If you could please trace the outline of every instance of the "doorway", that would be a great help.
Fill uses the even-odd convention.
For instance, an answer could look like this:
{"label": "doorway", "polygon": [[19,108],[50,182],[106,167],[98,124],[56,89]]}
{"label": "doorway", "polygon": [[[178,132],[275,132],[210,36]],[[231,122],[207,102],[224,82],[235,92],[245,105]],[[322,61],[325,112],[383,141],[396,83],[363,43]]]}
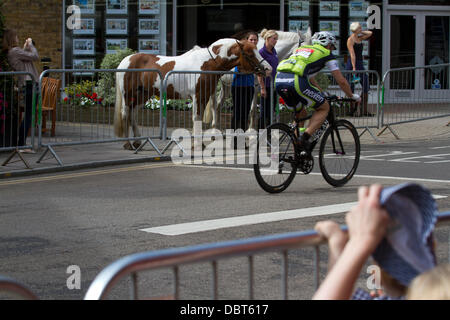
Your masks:
{"label": "doorway", "polygon": [[430,69],[416,68],[428,65],[437,65],[450,63],[450,45],[449,41],[450,27],[450,12],[422,11],[389,11],[387,17],[388,31],[384,33],[388,38],[385,44],[389,50],[385,50],[385,70],[399,68],[412,68],[407,70],[390,73],[389,80],[385,85],[389,92],[388,98],[399,98],[413,100],[419,98],[432,99],[438,96],[448,99],[450,92],[449,67],[438,66]]}

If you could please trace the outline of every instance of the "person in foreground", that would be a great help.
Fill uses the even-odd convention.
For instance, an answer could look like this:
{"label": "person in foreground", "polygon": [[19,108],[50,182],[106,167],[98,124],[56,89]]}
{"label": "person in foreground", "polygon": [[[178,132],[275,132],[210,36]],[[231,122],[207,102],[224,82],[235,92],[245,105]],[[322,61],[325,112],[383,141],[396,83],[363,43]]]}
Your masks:
{"label": "person in foreground", "polygon": [[[416,276],[434,268],[436,264],[431,233],[434,228],[437,217],[437,206],[430,192],[420,185],[408,183],[382,189],[382,185],[374,184],[369,187],[363,186],[358,189],[358,204],[349,211],[346,216],[346,221],[348,228],[348,236],[334,221],[323,221],[316,224],[315,230],[329,241],[329,271],[321,285],[314,295],[313,299],[382,299],[404,299],[408,288],[412,281]],[[355,284],[365,263],[371,255],[381,269],[381,285],[383,290],[381,296],[376,297],[361,289],[354,291]]]}

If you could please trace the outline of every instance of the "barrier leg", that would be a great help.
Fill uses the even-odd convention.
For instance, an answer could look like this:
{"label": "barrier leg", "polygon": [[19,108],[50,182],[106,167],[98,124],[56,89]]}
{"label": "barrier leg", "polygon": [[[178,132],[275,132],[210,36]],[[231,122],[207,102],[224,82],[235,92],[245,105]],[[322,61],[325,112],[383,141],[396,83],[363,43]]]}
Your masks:
{"label": "barrier leg", "polygon": [[387,125],[376,135],[379,136],[387,129],[389,129],[394,136],[397,140],[400,140],[400,138],[391,127],[390,125]]}
{"label": "barrier leg", "polygon": [[51,146],[47,146],[47,148],[40,158],[37,161],[37,163],[40,163],[43,159],[45,155],[46,155],[49,150],[50,152],[56,160],[60,166],[63,166],[63,163]]}
{"label": "barrier leg", "polygon": [[20,152],[18,148],[16,148],[8,157],[3,163],[2,166],[6,166],[12,159],[15,155],[18,155],[20,159],[25,165],[28,169],[32,169],[32,168],[28,163]]}

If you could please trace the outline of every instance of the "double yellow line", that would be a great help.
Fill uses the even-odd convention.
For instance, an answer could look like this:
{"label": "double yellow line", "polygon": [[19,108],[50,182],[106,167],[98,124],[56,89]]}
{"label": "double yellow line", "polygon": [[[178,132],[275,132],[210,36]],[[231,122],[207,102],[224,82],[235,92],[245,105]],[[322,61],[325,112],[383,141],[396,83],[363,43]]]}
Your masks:
{"label": "double yellow line", "polygon": [[52,176],[48,176],[32,178],[11,180],[4,181],[0,181],[0,186],[7,186],[20,184],[41,182],[68,179],[107,174],[123,172],[138,171],[138,170],[159,168],[166,167],[172,167],[177,165],[169,162],[164,164],[151,164],[136,166],[103,170],[99,170],[93,171],[72,173],[62,174]]}

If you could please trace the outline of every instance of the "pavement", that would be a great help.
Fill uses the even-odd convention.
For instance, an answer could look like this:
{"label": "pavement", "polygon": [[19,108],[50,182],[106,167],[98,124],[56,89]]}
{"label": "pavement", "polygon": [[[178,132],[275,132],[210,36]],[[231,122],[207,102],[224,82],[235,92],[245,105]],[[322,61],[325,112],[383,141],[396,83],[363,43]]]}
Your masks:
{"label": "pavement", "polygon": [[[11,156],[11,160],[5,165],[0,165],[0,179],[56,172],[77,170],[115,165],[150,162],[170,161],[171,147],[163,154],[159,153],[151,144],[147,143],[141,151],[137,152],[130,150],[125,150],[122,142],[97,143],[93,144],[56,146],[53,148],[54,154],[44,147],[34,153],[0,152],[0,164],[3,164]],[[394,125],[388,128],[372,128],[368,131],[359,130],[362,144],[376,144],[421,141],[450,138],[450,116],[438,118]],[[160,151],[171,141],[152,140]]]}

